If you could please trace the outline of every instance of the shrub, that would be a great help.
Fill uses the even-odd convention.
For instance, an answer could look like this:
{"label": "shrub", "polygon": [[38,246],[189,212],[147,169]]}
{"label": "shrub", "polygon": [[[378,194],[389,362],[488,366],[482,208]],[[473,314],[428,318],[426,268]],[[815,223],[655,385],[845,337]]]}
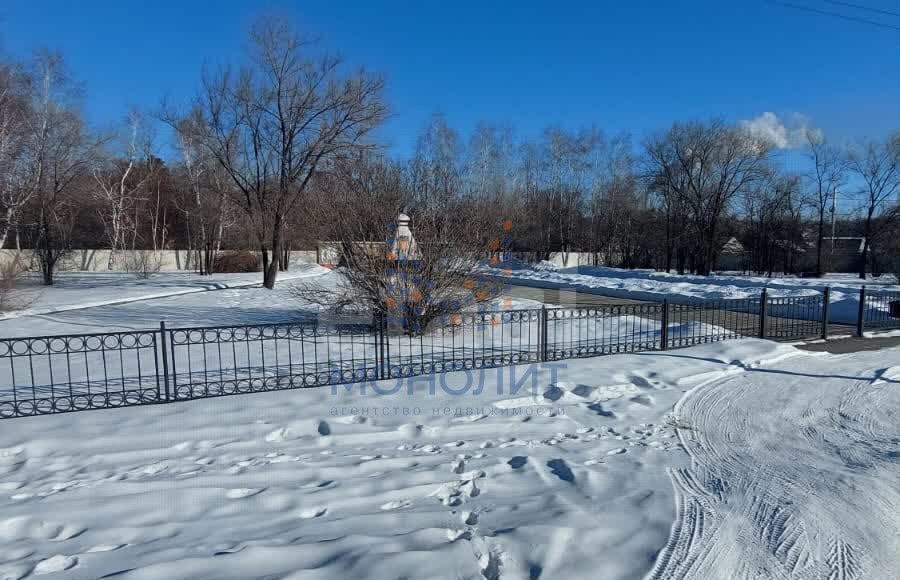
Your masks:
{"label": "shrub", "polygon": [[18,255],[13,258],[0,262],[0,313],[26,308],[29,304],[23,297],[22,293],[17,288],[18,284],[25,271],[25,266]]}
{"label": "shrub", "polygon": [[126,252],[122,258],[122,262],[126,271],[137,275],[138,277],[146,279],[150,277],[161,270],[162,262],[162,256],[161,252],[150,250],[132,250]]}
{"label": "shrub", "polygon": [[215,258],[212,270],[215,273],[238,273],[261,272],[260,259],[255,252],[245,251],[224,251],[217,254]]}

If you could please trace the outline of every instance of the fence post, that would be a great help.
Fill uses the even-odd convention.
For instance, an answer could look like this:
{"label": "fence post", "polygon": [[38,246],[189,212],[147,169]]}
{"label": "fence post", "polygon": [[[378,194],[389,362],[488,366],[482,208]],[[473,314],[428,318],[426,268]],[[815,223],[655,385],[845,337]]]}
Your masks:
{"label": "fence post", "polygon": [[373,333],[374,359],[375,363],[375,379],[377,380],[381,378],[380,371],[380,363],[381,359],[380,354],[380,315],[377,311],[373,313],[373,323],[372,321]]}
{"label": "fence post", "polygon": [[668,300],[664,299],[662,304],[661,327],[661,335],[660,350],[667,351],[668,337]]}
{"label": "fence post", "polygon": [[859,298],[859,302],[857,326],[857,336],[862,337],[864,336],[865,320],[865,309],[866,287],[864,284],[860,289]]}
{"label": "fence post", "polygon": [[830,314],[830,287],[825,287],[823,295],[823,303],[822,326],[822,330],[821,339],[827,339]]}
{"label": "fence post", "polygon": [[547,305],[543,304],[539,316],[540,323],[539,328],[539,345],[540,349],[539,360],[543,362],[547,361],[548,355],[547,333],[548,328],[547,311]]}
{"label": "fence post", "polygon": [[384,312],[378,312],[378,345],[377,347],[380,353],[379,360],[379,365],[377,371],[377,375],[379,379],[385,379],[387,375],[387,360],[386,333],[386,317]]}
{"label": "fence post", "polygon": [[169,370],[165,321],[160,321],[160,345],[162,354],[163,372],[163,379],[165,394],[165,401],[167,402],[171,400],[170,395]]}
{"label": "fence post", "polygon": [[761,295],[759,323],[759,336],[762,340],[766,338],[766,321],[767,299],[767,289],[765,286],[762,290]]}

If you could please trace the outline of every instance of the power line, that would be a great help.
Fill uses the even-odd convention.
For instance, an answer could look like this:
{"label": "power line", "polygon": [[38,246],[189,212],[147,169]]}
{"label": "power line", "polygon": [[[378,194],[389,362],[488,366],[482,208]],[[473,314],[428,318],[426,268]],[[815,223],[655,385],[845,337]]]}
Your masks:
{"label": "power line", "polygon": [[770,3],[803,11],[828,16],[858,23],[867,24],[872,26],[900,31],[900,26],[893,25],[867,19],[815,8],[809,6],[805,6],[779,0],[768,0]]}
{"label": "power line", "polygon": [[896,12],[879,8],[875,8],[853,3],[836,0],[823,0],[825,3],[853,8],[880,14],[897,17],[900,17],[900,12]]}

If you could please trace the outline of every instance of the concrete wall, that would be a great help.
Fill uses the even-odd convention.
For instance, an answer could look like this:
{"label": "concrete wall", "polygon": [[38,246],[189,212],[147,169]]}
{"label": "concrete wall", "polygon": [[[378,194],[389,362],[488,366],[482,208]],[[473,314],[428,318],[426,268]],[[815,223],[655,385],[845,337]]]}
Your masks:
{"label": "concrete wall", "polygon": [[[144,255],[148,258],[159,260],[161,266],[160,271],[166,272],[191,271],[195,269],[195,253],[184,250],[164,250],[157,252],[150,250],[136,250],[132,251],[117,252],[112,265],[112,271],[128,271],[134,269],[133,264],[140,261],[136,254]],[[87,249],[85,250],[73,250],[62,259],[58,267],[59,271],[108,271],[110,249]],[[18,253],[21,260],[31,269],[36,270],[38,265],[36,259],[30,249],[19,252],[15,250],[0,250],[0,264],[4,264],[14,259]],[[290,260],[291,264],[316,263],[317,253],[314,249],[313,250],[292,251]]]}

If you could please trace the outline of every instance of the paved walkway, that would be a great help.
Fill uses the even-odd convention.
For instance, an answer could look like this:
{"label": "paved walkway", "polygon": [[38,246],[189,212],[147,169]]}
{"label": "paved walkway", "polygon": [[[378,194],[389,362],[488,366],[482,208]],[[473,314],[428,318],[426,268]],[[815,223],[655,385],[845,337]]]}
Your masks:
{"label": "paved walkway", "polygon": [[[555,289],[516,285],[506,282],[504,286],[504,295],[508,297],[533,300],[548,304],[572,307],[631,305],[654,303],[650,301],[612,297],[570,289]],[[730,312],[711,310],[692,311],[688,310],[674,315],[676,321],[685,322],[695,319],[699,322],[721,326],[743,335],[755,335],[758,327],[758,316],[752,313]],[[900,345],[900,337],[884,339],[845,339],[799,346],[805,349],[833,352],[853,352],[876,349]],[[769,338],[777,340],[797,340],[798,333],[814,337],[821,331],[818,321],[806,321],[768,316]],[[857,329],[852,325],[829,323],[829,335],[853,335]],[[807,327],[799,329],[798,325]]]}
{"label": "paved walkway", "polygon": [[574,290],[554,289],[515,285],[505,282],[503,288],[504,295],[512,298],[527,299],[538,301],[547,304],[576,307],[587,306],[612,305],[620,305],[648,303],[648,301],[609,297],[597,294],[581,292]]}
{"label": "paved walkway", "polygon": [[808,344],[798,345],[800,349],[819,352],[828,352],[834,354],[844,354],[863,351],[870,351],[893,347],[900,346],[900,336],[892,336],[890,337],[870,337],[866,338],[854,337],[849,337]]}

